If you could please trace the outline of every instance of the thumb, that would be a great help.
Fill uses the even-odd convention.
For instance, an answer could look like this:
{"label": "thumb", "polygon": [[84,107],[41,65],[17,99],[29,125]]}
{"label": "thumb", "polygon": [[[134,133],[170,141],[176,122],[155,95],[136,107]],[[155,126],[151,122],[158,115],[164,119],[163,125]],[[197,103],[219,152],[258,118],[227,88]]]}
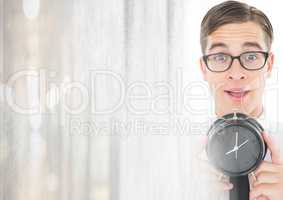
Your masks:
{"label": "thumb", "polygon": [[263,137],[271,153],[271,155],[272,163],[277,164],[282,164],[280,153],[280,149],[279,149],[278,145],[275,144],[275,140],[274,142],[273,140],[268,133],[264,132],[263,133]]}

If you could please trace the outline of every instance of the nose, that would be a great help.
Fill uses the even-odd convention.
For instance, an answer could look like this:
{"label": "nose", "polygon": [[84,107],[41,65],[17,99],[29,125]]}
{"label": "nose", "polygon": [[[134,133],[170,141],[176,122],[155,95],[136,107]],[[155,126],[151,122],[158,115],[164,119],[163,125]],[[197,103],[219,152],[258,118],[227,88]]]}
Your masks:
{"label": "nose", "polygon": [[228,71],[228,79],[233,80],[239,80],[246,79],[246,75],[245,70],[241,65],[238,59],[234,59],[232,65]]}

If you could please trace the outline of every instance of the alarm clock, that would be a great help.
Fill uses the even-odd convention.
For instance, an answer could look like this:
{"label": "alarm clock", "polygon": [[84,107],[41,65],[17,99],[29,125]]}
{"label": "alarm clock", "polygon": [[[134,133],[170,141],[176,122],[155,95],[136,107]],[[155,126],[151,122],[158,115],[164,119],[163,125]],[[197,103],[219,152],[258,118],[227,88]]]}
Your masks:
{"label": "alarm clock", "polygon": [[224,174],[230,177],[234,177],[247,175],[255,170],[261,163],[264,159],[267,151],[267,146],[262,136],[263,128],[255,119],[248,116],[242,113],[230,113],[216,120],[212,125],[208,131],[208,142],[206,146],[206,150],[208,158],[212,165],[214,166]]}

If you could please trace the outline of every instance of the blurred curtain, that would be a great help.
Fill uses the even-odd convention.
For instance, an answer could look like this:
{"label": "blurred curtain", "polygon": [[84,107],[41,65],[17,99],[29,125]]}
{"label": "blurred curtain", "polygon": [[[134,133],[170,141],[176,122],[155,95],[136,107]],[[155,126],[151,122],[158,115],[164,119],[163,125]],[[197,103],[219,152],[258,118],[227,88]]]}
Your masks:
{"label": "blurred curtain", "polygon": [[[191,176],[194,172],[192,168],[190,154],[192,141],[186,136],[176,136],[170,131],[154,131],[136,128],[150,124],[153,128],[155,123],[169,125],[173,117],[172,105],[178,105],[178,102],[170,102],[168,87],[161,87],[166,83],[175,89],[180,78],[177,67],[184,67],[184,23],[184,4],[183,0],[55,0],[1,0],[0,34],[1,86],[0,180],[2,200],[70,200],[89,199],[98,200],[119,199],[123,200],[180,199],[195,199],[188,189],[191,185]],[[159,113],[154,113],[146,98],[145,85],[154,90],[150,94],[155,97],[163,95],[164,98],[156,99],[154,106]],[[136,99],[135,105],[128,103],[126,97],[129,91],[135,96],[140,95],[140,99]],[[98,113],[116,104],[121,96],[123,103],[106,114]],[[111,129],[114,122],[118,127]],[[131,84],[135,84],[135,88],[131,90]],[[124,88],[125,96],[121,95]],[[145,112],[139,113],[139,108]]]}

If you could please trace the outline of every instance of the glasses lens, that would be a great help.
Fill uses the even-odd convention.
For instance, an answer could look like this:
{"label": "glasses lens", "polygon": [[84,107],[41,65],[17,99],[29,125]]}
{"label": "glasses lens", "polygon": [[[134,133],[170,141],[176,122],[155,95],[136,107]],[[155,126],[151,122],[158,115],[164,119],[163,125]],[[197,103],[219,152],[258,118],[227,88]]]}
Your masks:
{"label": "glasses lens", "polygon": [[224,54],[221,53],[217,54],[213,54],[208,56],[207,59],[207,66],[211,71],[220,72],[227,70],[229,68],[231,61],[231,56]]}
{"label": "glasses lens", "polygon": [[261,52],[249,52],[242,54],[240,58],[241,62],[244,66],[244,67],[248,69],[253,70],[259,69],[263,67],[266,61],[266,57],[265,53]]}

